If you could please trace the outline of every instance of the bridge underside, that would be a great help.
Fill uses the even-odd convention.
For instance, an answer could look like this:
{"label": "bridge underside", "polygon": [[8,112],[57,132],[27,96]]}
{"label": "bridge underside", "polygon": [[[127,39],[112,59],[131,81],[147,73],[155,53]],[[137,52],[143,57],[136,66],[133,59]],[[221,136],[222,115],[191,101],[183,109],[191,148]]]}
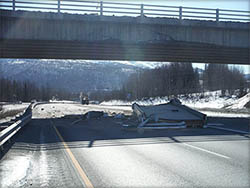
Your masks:
{"label": "bridge underside", "polygon": [[154,41],[145,43],[123,43],[119,41],[111,40],[90,42],[88,41],[64,41],[42,40],[20,40],[16,39],[10,40],[2,40],[0,42],[0,58],[23,58],[46,59],[78,59],[101,60],[122,60],[145,61],[172,62],[188,62],[209,63],[232,64],[250,64],[249,56],[250,52],[249,48],[240,48],[224,47],[215,45],[175,41],[155,42]]}

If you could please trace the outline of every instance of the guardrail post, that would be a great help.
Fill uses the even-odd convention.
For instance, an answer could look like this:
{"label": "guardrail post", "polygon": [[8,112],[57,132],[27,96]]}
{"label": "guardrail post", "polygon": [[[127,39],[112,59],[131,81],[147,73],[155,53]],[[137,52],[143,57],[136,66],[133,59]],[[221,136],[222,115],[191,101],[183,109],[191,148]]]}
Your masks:
{"label": "guardrail post", "polygon": [[182,7],[180,5],[179,10],[179,19],[182,20]]}
{"label": "guardrail post", "polygon": [[142,19],[144,16],[144,6],[145,5],[141,4],[141,12],[140,15]]}
{"label": "guardrail post", "polygon": [[58,0],[58,7],[57,8],[59,14],[60,12],[60,7],[61,3],[59,2],[62,0]]}
{"label": "guardrail post", "polygon": [[103,1],[101,1],[100,4],[100,16],[103,16]]}
{"label": "guardrail post", "polygon": [[13,8],[13,11],[15,11],[15,0],[13,0],[12,4]]}
{"label": "guardrail post", "polygon": [[219,22],[219,9],[216,9],[216,22]]}

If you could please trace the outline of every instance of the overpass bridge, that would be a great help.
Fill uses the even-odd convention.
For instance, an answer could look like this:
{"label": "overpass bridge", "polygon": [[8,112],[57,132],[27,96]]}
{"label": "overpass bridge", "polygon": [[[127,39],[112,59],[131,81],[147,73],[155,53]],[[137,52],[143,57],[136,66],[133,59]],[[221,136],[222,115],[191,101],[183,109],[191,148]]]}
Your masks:
{"label": "overpass bridge", "polygon": [[[177,7],[122,3],[101,2],[91,1],[70,1],[71,5],[64,0],[54,0],[43,2],[39,1],[0,0],[0,58],[26,58],[69,59],[110,60],[122,60],[187,62],[238,64],[250,64],[250,60],[249,56],[250,50],[250,11],[241,11],[210,9],[183,7]],[[43,12],[36,11],[41,9]]]}

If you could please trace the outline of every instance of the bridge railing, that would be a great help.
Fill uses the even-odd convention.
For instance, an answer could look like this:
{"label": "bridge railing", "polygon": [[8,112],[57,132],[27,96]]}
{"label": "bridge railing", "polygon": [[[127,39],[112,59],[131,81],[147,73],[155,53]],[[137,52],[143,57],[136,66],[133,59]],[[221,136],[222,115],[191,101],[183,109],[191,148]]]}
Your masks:
{"label": "bridge railing", "polygon": [[117,16],[121,16],[162,17],[167,17],[181,19],[196,19],[220,21],[237,21],[250,22],[250,11],[231,10],[223,9],[199,8],[190,7],[170,6],[153,5],[145,4],[123,3],[116,2],[96,1],[74,0],[0,0],[0,9],[4,9],[16,11],[16,10],[37,11],[45,11],[62,13],[67,12],[67,13],[88,14],[105,15],[110,16],[114,15]]}

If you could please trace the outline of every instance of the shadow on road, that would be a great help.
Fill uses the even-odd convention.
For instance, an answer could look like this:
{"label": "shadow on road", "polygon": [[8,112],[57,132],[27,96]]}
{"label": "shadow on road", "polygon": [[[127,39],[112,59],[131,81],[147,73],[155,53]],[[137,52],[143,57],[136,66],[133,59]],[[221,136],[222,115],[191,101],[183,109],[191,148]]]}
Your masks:
{"label": "shadow on road", "polygon": [[[14,150],[21,150],[36,151],[51,150],[64,149],[64,145],[56,132],[54,127],[56,127],[62,137],[67,144],[69,148],[91,148],[96,147],[121,146],[155,144],[170,143],[193,142],[205,142],[224,141],[249,140],[249,135],[240,134],[232,132],[207,128],[208,129],[196,128],[192,128],[173,130],[157,130],[145,131],[145,133],[141,135],[134,131],[125,131],[121,129],[122,120],[108,117],[107,118],[84,120],[78,122],[74,124],[71,123],[77,120],[73,119],[56,118],[50,119],[34,119],[17,134],[12,142],[11,149]],[[217,122],[219,121],[233,123],[248,126],[249,119],[243,118],[228,118],[216,119],[218,118],[210,119],[209,122]]]}

